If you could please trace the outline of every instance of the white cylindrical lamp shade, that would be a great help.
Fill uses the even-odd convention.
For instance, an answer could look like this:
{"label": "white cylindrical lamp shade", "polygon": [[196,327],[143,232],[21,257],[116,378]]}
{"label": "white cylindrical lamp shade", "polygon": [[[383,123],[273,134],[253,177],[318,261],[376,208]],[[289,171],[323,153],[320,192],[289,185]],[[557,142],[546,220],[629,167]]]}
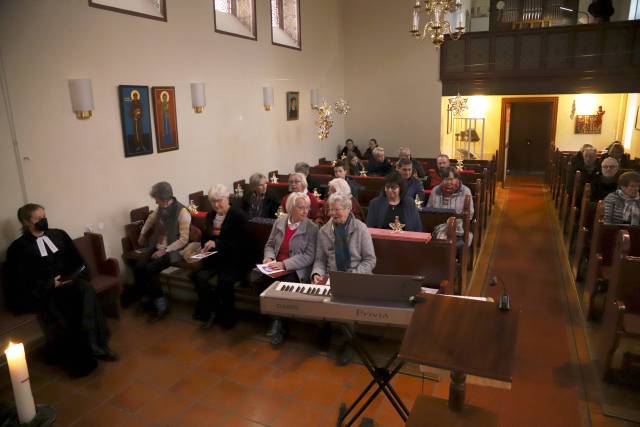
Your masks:
{"label": "white cylindrical lamp shade", "polygon": [[196,82],[191,84],[191,90],[192,104],[193,108],[196,113],[202,113],[206,105],[205,86],[203,82]]}
{"label": "white cylindrical lamp shade", "polygon": [[10,342],[5,352],[9,369],[16,407],[19,423],[24,424],[31,422],[36,417],[36,409],[30,385],[29,375],[23,343],[14,344]]}
{"label": "white cylindrical lamp shade", "polygon": [[263,102],[265,110],[266,111],[270,111],[271,107],[272,106],[274,101],[273,88],[271,87],[263,87]]}
{"label": "white cylindrical lamp shade", "polygon": [[318,108],[318,107],[320,103],[320,93],[319,89],[311,89],[310,94],[311,108],[313,109]]}
{"label": "white cylindrical lamp shade", "polygon": [[94,108],[94,104],[91,80],[89,79],[71,79],[69,82],[69,87],[73,111],[75,112],[77,118],[82,120],[90,118],[92,116],[92,112]]}

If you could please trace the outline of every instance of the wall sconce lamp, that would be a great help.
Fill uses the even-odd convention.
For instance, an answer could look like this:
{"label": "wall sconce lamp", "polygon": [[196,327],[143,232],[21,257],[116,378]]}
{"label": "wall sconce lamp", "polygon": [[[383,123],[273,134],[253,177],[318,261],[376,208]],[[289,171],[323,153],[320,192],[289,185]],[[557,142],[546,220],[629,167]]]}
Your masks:
{"label": "wall sconce lamp", "polygon": [[75,112],[77,119],[84,120],[89,119],[92,115],[92,111],[94,108],[91,79],[69,79],[69,87],[73,111]]}
{"label": "wall sconce lamp", "polygon": [[274,101],[273,91],[273,87],[263,87],[263,102],[265,110],[266,111],[270,111]]}
{"label": "wall sconce lamp", "polygon": [[310,92],[310,99],[311,107],[313,110],[317,110],[319,106],[320,102],[320,93],[319,89],[311,89]]}
{"label": "wall sconce lamp", "polygon": [[196,82],[191,84],[191,91],[192,105],[195,113],[202,113],[206,104],[205,90],[205,86],[203,82]]}

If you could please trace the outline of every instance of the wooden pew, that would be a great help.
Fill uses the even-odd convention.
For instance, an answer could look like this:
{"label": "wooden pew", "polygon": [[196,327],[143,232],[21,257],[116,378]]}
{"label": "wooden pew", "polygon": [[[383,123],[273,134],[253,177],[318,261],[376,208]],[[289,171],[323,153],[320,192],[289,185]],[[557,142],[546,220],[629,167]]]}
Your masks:
{"label": "wooden pew", "polygon": [[289,187],[287,182],[281,182],[274,184],[270,182],[268,184],[268,191],[272,192],[272,193],[277,200],[280,201],[289,193]]}
{"label": "wooden pew", "polygon": [[[580,194],[581,172],[577,171],[575,175],[571,193],[564,192],[563,196],[563,200],[561,205],[560,220],[560,225],[561,231],[565,236],[569,223],[571,222],[570,215],[571,213],[576,211],[574,208],[576,207],[577,199]],[[575,222],[575,216],[573,220]],[[567,240],[566,236],[564,240]]]}
{"label": "wooden pew", "polygon": [[571,262],[571,266],[575,280],[581,280],[580,269],[582,261],[588,256],[590,250],[591,238],[593,227],[596,221],[603,218],[604,209],[597,209],[598,204],[588,201],[582,208],[580,214],[578,224],[578,228],[576,236],[576,242]]}
{"label": "wooden pew", "polygon": [[[627,230],[632,239],[640,239],[640,226],[633,226],[614,224],[605,224],[603,219],[598,215],[599,219],[594,222],[588,264],[587,274],[583,296],[583,301],[585,312],[589,318],[593,319],[602,312],[596,303],[596,298],[601,292],[601,283],[609,280],[611,272],[611,265],[613,257],[613,252],[617,233],[621,230]],[[602,202],[599,202],[597,209],[603,209]],[[631,252],[630,255],[640,255],[640,254]]]}
{"label": "wooden pew", "polygon": [[[611,369],[611,362],[622,338],[640,340],[640,258],[628,255],[632,250],[632,244],[638,245],[637,238],[632,238],[627,230],[620,230],[617,235],[615,251],[612,263],[610,280],[605,305],[599,345],[597,362],[601,373],[604,378],[610,380],[614,378]],[[622,371],[618,378],[626,377]]]}
{"label": "wooden pew", "polygon": [[453,293],[460,295],[461,291],[460,283],[456,281],[455,218],[451,217],[447,220],[448,228],[448,240],[432,240],[428,243],[412,242],[379,238],[373,238],[374,247],[377,259],[377,263],[373,272],[377,274],[398,274],[419,275],[425,277],[425,286],[439,288],[445,280],[453,289]]}

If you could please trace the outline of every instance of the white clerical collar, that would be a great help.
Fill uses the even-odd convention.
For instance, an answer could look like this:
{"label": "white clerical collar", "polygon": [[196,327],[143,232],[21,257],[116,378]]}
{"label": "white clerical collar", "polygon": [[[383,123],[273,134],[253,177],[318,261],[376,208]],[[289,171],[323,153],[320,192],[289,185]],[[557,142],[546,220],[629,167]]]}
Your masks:
{"label": "white clerical collar", "polygon": [[48,254],[45,245],[48,247],[51,252],[51,253],[55,253],[59,250],[58,249],[48,236],[44,235],[43,236],[36,238],[36,241],[41,257],[46,257]]}

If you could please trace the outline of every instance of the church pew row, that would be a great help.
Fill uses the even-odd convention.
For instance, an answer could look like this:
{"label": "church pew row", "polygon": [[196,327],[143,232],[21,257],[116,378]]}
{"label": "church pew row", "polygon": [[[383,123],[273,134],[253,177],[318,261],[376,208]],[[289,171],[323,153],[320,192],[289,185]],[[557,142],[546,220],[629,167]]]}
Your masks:
{"label": "church pew row", "polygon": [[623,359],[622,367],[615,376],[612,367],[612,359],[622,339],[640,340],[640,258],[632,255],[634,243],[637,247],[637,236],[632,237],[628,230],[618,230],[616,237],[616,243],[611,268],[611,273],[604,308],[600,339],[598,344],[597,363],[601,374],[604,379],[618,381],[631,378],[624,371],[625,364]]}
{"label": "church pew row", "polygon": [[598,297],[602,297],[602,290],[610,278],[614,248],[618,231],[625,230],[630,234],[633,244],[627,254],[635,256],[640,255],[640,226],[633,226],[614,224],[605,224],[602,213],[604,207],[601,200],[597,205],[596,221],[593,226],[585,285],[583,296],[583,300],[584,310],[588,318],[595,318],[602,313],[602,304],[598,304],[596,300]]}

